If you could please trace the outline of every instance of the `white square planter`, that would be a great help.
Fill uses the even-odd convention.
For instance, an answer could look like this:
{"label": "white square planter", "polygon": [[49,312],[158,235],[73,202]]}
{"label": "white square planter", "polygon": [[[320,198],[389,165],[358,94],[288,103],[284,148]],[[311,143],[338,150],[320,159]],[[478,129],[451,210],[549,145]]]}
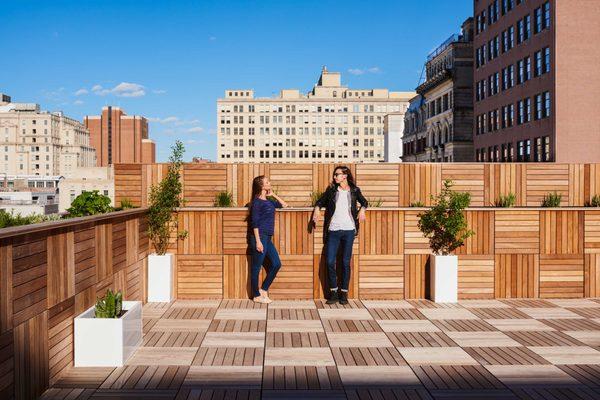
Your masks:
{"label": "white square planter", "polygon": [[443,303],[456,303],[458,300],[458,257],[453,255],[442,256],[438,255],[431,255],[430,260],[430,280],[431,298],[434,302]]}
{"label": "white square planter", "polygon": [[148,256],[148,302],[171,302],[173,299],[172,291],[173,277],[173,254],[168,253],[163,255],[158,255],[154,253]]}
{"label": "white square planter", "polygon": [[121,367],[142,342],[142,306],[140,301],[123,301],[123,309],[128,311],[120,318],[94,318],[95,306],[90,308],[75,318],[74,323],[74,338],[75,352],[74,363],[75,367]]}

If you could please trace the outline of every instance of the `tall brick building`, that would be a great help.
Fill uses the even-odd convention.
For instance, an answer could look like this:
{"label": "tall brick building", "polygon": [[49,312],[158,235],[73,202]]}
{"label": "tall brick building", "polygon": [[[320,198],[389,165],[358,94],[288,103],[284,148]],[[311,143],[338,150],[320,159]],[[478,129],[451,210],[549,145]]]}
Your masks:
{"label": "tall brick building", "polygon": [[598,1],[562,0],[474,0],[475,31],[474,44],[475,67],[474,76],[474,138],[475,158],[479,161],[527,161],[600,162],[600,76],[593,71],[600,65],[600,8]]}
{"label": "tall brick building", "polygon": [[105,166],[117,163],[155,163],[155,143],[148,136],[148,120],[141,116],[127,116],[123,110],[118,107],[107,106],[102,109],[102,114],[98,116],[88,116],[84,117],[84,123],[90,132],[90,143],[96,150],[97,166]]}

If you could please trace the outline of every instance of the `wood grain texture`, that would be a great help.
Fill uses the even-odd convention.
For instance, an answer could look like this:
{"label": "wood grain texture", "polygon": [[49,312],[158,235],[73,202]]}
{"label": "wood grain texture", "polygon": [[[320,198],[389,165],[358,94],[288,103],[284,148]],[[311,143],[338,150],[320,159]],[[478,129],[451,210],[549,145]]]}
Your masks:
{"label": "wood grain texture", "polygon": [[539,281],[540,277],[539,266],[539,255],[535,254],[496,254],[495,259],[495,297],[500,298],[538,297],[539,293]]}

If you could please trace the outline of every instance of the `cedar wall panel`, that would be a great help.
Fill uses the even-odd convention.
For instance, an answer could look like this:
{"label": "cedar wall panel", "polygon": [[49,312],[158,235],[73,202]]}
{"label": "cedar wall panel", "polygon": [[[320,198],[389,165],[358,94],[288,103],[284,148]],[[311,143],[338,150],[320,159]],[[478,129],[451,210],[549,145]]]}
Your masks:
{"label": "cedar wall panel", "polygon": [[[474,206],[492,206],[500,195],[516,194],[517,206],[539,206],[544,195],[554,191],[563,194],[563,205],[582,206],[595,194],[600,194],[600,164],[512,163],[393,163],[351,164],[343,163],[351,168],[358,184],[368,195],[369,200],[382,199],[385,206],[407,206],[418,200],[430,206],[430,196],[438,193],[445,179],[453,179],[456,189],[471,192]],[[187,206],[212,206],[216,193],[226,190],[232,193],[237,206],[245,206],[250,200],[252,178],[259,175],[270,175],[278,191],[289,196],[290,204],[297,206],[310,206],[310,192],[323,191],[331,180],[331,175],[336,164],[226,164],[222,163],[202,164],[186,163],[183,168],[182,178],[185,196],[188,200]],[[115,169],[115,199],[117,204],[125,197],[139,205],[147,206],[150,186],[159,182],[167,174],[168,164],[116,164]]]}
{"label": "cedar wall panel", "polygon": [[482,299],[494,297],[494,273],[495,261],[493,255],[460,255],[458,259],[458,293],[459,299]]}
{"label": "cedar wall panel", "polygon": [[[104,294],[105,288],[122,289],[126,300],[142,300],[142,260],[138,258],[140,244],[137,219],[145,219],[143,210],[126,211],[126,217],[113,216],[89,217],[82,221],[54,228],[50,226],[39,231],[27,231],[28,227],[8,228],[4,233],[14,229],[16,234],[0,239],[0,280],[1,284],[0,301],[0,398],[36,399],[73,364],[73,318],[95,303],[97,294]],[[121,233],[126,225],[134,227],[135,234],[127,235]],[[117,272],[113,268],[112,253],[117,254]],[[131,254],[130,266],[126,260],[125,254]]]}

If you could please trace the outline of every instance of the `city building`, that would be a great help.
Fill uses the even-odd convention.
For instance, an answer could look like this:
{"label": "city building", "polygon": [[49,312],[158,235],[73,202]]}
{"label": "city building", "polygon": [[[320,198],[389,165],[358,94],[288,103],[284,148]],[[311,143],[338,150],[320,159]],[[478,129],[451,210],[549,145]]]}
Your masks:
{"label": "city building", "polygon": [[[413,124],[411,135],[407,131],[407,122],[405,121],[405,134],[403,140],[407,152],[403,160],[438,162],[448,162],[473,161],[473,18],[468,18],[462,25],[461,34],[453,34],[432,52],[428,56],[425,66],[426,80],[415,89],[421,98],[415,101],[419,103],[423,101],[425,106],[424,125]],[[418,129],[425,129],[425,143],[418,144],[417,140],[423,140],[422,135],[416,135]],[[416,118],[415,112],[405,118]]]}
{"label": "city building", "polygon": [[95,166],[96,156],[94,148],[90,144],[90,134],[86,127],[78,121],[66,116],[61,112],[53,112],[41,111],[38,104],[28,103],[10,103],[10,97],[3,95],[3,100],[9,100],[0,102],[0,171],[9,175],[38,175],[53,176],[57,175],[68,176],[79,167]]}
{"label": "city building", "polygon": [[105,106],[102,110],[101,115],[84,117],[84,123],[90,132],[92,146],[96,149],[97,159],[97,166],[106,166],[117,163],[155,163],[155,143],[148,136],[148,122],[146,118],[141,116],[129,116],[120,107]]}
{"label": "city building", "polygon": [[202,157],[193,157],[191,162],[194,163],[199,164],[203,164],[214,163],[214,161],[207,159],[206,159]]}
{"label": "city building", "polygon": [[427,149],[427,135],[426,122],[427,110],[425,100],[421,95],[417,95],[410,100],[408,109],[406,112],[404,125],[402,162],[426,162],[430,161]]}
{"label": "city building", "polygon": [[114,204],[114,175],[113,166],[108,166],[104,167],[88,167],[78,169],[76,173],[60,181],[58,188],[58,206],[60,213],[69,208],[73,200],[84,191],[91,191],[98,190],[99,193],[109,197],[113,206],[120,206]]}
{"label": "city building", "polygon": [[23,216],[34,214],[40,214],[45,215],[59,213],[58,200],[58,189],[60,182],[65,178],[61,176],[29,175],[10,175],[4,174],[0,176],[0,209],[10,213],[19,214]]}
{"label": "city building", "polygon": [[[287,89],[281,91],[279,97],[267,98],[255,98],[253,90],[227,90],[224,98],[217,100],[217,162],[275,162],[300,163],[323,162],[378,162],[386,160],[385,139],[386,117],[391,114],[403,116],[410,98],[414,97],[414,92],[391,92],[387,89],[352,89],[341,85],[340,72],[329,72],[324,66],[317,83],[310,92],[304,95],[298,90]],[[388,144],[390,149],[401,149],[401,135],[394,134]],[[403,119],[392,126],[397,132],[402,132]]]}
{"label": "city building", "polygon": [[475,29],[474,145],[476,161],[517,161],[600,162],[600,76],[594,72],[600,58],[600,7],[597,1],[559,0],[474,0]]}

